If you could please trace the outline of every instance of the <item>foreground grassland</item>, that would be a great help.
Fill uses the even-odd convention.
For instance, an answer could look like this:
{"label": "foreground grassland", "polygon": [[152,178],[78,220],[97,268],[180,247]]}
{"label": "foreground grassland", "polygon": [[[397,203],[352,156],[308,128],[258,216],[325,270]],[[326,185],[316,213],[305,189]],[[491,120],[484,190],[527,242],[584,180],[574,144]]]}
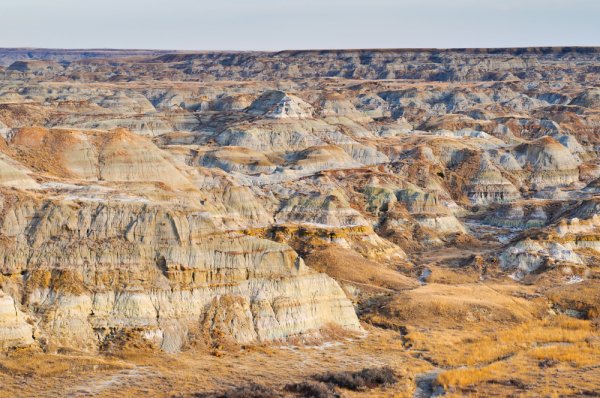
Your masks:
{"label": "foreground grassland", "polygon": [[[65,396],[131,397],[143,395],[189,397],[203,391],[221,391],[255,383],[268,387],[282,396],[298,397],[284,389],[286,385],[309,381],[327,372],[346,372],[369,368],[390,367],[398,378],[395,384],[355,391],[339,387],[334,390],[343,397],[417,397],[434,395],[483,397],[496,396],[592,396],[600,387],[600,336],[595,322],[572,318],[549,311],[545,301],[523,299],[532,289],[504,281],[498,284],[476,283],[455,286],[431,284],[381,298],[361,314],[364,333],[349,333],[333,327],[320,335],[308,335],[288,342],[241,346],[225,339],[208,346],[199,341],[175,356],[160,353],[136,340],[125,340],[112,352],[96,355],[71,352],[49,355],[29,349],[13,351],[0,357],[0,397],[12,397],[17,389],[24,396],[31,396],[44,387],[45,396]],[[422,316],[416,316],[417,308],[421,308]],[[405,304],[394,310],[399,301]]]}

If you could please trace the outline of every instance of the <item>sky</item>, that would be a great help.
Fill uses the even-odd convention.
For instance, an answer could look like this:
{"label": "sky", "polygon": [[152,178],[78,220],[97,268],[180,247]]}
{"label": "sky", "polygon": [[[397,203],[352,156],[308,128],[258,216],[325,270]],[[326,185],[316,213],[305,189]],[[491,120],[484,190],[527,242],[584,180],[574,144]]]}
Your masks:
{"label": "sky", "polygon": [[126,48],[200,50],[271,50],[337,48],[412,48],[562,46],[600,46],[600,0],[253,0],[0,0],[0,47],[91,48]]}

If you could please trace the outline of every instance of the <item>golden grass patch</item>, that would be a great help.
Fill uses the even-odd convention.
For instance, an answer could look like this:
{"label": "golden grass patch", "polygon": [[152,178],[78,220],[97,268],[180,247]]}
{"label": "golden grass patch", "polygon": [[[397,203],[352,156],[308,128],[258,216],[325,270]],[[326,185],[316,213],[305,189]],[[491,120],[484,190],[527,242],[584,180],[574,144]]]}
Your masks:
{"label": "golden grass patch", "polygon": [[555,345],[535,348],[527,352],[529,356],[537,360],[549,360],[564,363],[568,363],[578,367],[596,365],[600,364],[600,348],[599,344],[581,343],[569,345]]}
{"label": "golden grass patch", "polygon": [[480,277],[480,272],[472,267],[468,267],[454,268],[429,265],[428,268],[432,273],[426,278],[427,283],[455,285],[471,283],[476,283]]}
{"label": "golden grass patch", "polygon": [[496,331],[474,330],[467,335],[459,331],[427,332],[411,329],[405,336],[406,341],[415,349],[426,351],[428,356],[434,361],[442,366],[449,367],[484,365],[536,347],[543,344],[560,343],[567,343],[571,344],[584,342],[593,337],[595,333],[590,322],[586,321],[563,317],[558,317],[551,320],[529,321]]}
{"label": "golden grass patch", "polygon": [[511,285],[480,283],[470,283],[458,285],[428,284],[415,289],[402,291],[380,303],[362,317],[367,321],[378,320],[377,324],[384,324],[381,320],[390,325],[397,325],[423,327],[437,330],[443,328],[462,328],[467,326],[471,328],[477,328],[483,323],[513,324],[526,322],[539,317],[545,308],[545,303],[539,300],[529,300],[516,295],[518,289],[524,288]]}
{"label": "golden grass patch", "polygon": [[[561,316],[552,319],[531,321],[489,333],[473,333],[469,336],[458,334],[451,334],[449,339],[429,347],[429,352],[440,365],[451,368],[439,374],[436,379],[436,383],[454,392],[489,382],[513,388],[520,384],[532,386],[544,378],[544,391],[552,391],[551,376],[547,368],[555,368],[564,371],[571,369],[595,368],[600,362],[600,344],[597,333],[590,322]],[[422,348],[427,344],[427,339],[431,340],[427,333],[415,331],[407,334],[406,338]]]}
{"label": "golden grass patch", "polygon": [[414,279],[406,276],[397,271],[387,267],[386,265],[368,259],[353,251],[333,247],[329,247],[323,250],[316,250],[304,258],[308,266],[320,272],[323,272],[336,279],[343,282],[358,284],[363,288],[381,288],[395,290],[403,290],[417,287],[420,284]]}
{"label": "golden grass patch", "polygon": [[40,354],[31,350],[25,349],[21,352],[17,352],[12,355],[0,359],[0,369],[2,373],[8,374],[14,376],[26,376],[34,374],[41,377],[53,377],[62,375],[68,372],[81,372],[107,370],[119,370],[132,368],[132,365],[118,359],[106,358],[101,356],[79,355],[44,354],[42,361]]}
{"label": "golden grass patch", "polygon": [[453,387],[466,387],[481,383],[492,379],[503,373],[505,365],[499,362],[487,366],[476,368],[465,368],[455,369],[443,372],[438,375],[436,382],[441,385],[446,389]]}

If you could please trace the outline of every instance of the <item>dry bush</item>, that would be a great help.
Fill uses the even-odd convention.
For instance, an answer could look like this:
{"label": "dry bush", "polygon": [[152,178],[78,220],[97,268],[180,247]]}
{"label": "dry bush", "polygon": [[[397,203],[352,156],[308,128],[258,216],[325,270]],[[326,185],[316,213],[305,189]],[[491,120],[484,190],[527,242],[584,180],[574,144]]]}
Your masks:
{"label": "dry bush", "polygon": [[321,382],[311,381],[305,381],[300,383],[290,384],[285,387],[287,391],[296,393],[305,398],[340,398],[340,394],[336,392],[333,386]]}
{"label": "dry bush", "polygon": [[144,352],[156,352],[160,349],[155,343],[143,337],[144,330],[141,328],[130,328],[128,329],[115,330],[105,336],[100,345],[100,351],[108,355],[111,355],[117,357],[125,357],[129,355]]}
{"label": "dry bush", "polygon": [[197,393],[192,396],[196,398],[272,398],[281,397],[282,395],[273,389],[256,383],[252,383],[247,385],[234,388],[223,393]]}
{"label": "dry bush", "polygon": [[332,384],[337,386],[355,391],[369,389],[396,383],[397,379],[392,369],[388,367],[383,367],[381,368],[365,368],[360,371],[354,372],[343,371],[341,372],[331,372],[320,375],[316,375],[315,379],[322,382]]}

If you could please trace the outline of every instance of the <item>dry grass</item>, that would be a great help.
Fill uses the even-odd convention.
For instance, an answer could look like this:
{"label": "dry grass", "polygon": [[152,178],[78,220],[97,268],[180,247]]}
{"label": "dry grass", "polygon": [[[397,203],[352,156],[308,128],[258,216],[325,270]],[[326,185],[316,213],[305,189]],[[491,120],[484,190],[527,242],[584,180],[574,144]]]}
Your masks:
{"label": "dry grass", "polygon": [[583,282],[576,284],[559,285],[548,290],[547,294],[549,298],[557,307],[573,309],[580,311],[590,318],[600,317],[600,280],[587,280]]}
{"label": "dry grass", "polygon": [[586,391],[600,390],[600,367],[594,366],[600,364],[600,338],[593,322],[562,316],[551,316],[546,300],[532,287],[511,283],[491,283],[487,282],[456,285],[429,284],[415,289],[403,291],[365,306],[364,320],[402,332],[403,345],[415,355],[426,359],[436,366],[445,369],[437,376],[437,383],[456,396],[496,397],[513,396],[550,396],[557,391],[559,395],[584,395]]}
{"label": "dry grass", "polygon": [[568,318],[561,317],[551,320],[525,322],[493,333],[471,331],[468,335],[463,334],[453,338],[450,332],[446,339],[443,335],[436,335],[436,343],[431,343],[431,335],[412,330],[405,338],[417,349],[427,350],[432,359],[444,366],[449,367],[482,365],[499,360],[542,344],[559,343],[577,343],[593,337],[595,333],[592,329],[590,322]]}
{"label": "dry grass", "polygon": [[542,303],[542,313],[533,288],[521,285],[476,283],[454,286],[434,284],[394,293],[388,301],[375,302],[371,314],[397,326],[396,331],[378,329],[366,324],[367,336],[356,335],[332,326],[314,336],[308,335],[289,341],[223,350],[220,356],[210,355],[210,349],[198,346],[174,356],[149,351],[127,350],[119,357],[88,357],[77,355],[46,355],[24,352],[0,358],[0,382],[5,388],[0,397],[8,396],[22,387],[24,396],[34,396],[43,390],[45,396],[64,396],[67,392],[76,395],[80,389],[92,391],[98,396],[124,398],[130,396],[188,396],[205,391],[225,391],[254,382],[282,392],[286,384],[304,385],[315,374],[356,372],[364,368],[390,367],[398,377],[398,383],[366,391],[342,390],[345,397],[383,397],[412,396],[417,375],[431,371],[434,365],[446,369],[437,377],[437,383],[456,396],[526,396],[583,395],[587,391],[600,391],[600,359],[600,339],[593,322],[560,316],[540,320],[540,314],[548,317],[546,302]]}
{"label": "dry grass", "polygon": [[329,247],[323,250],[316,250],[307,256],[305,259],[306,264],[317,271],[326,273],[330,276],[341,281],[359,284],[363,287],[382,288],[394,290],[401,290],[418,287],[418,282],[414,279],[408,277],[377,262],[367,259],[354,251],[333,247]]}
{"label": "dry grass", "polygon": [[600,357],[600,347],[596,344],[580,342],[575,344],[556,344],[528,349],[524,349],[505,359],[487,365],[462,367],[448,370],[439,374],[436,380],[437,384],[443,386],[445,390],[457,396],[471,395],[479,397],[500,396],[548,397],[553,396],[586,396],[591,392],[600,390],[598,365]]}
{"label": "dry grass", "polygon": [[311,379],[313,375],[329,372],[358,371],[364,368],[390,366],[398,378],[398,383],[388,387],[355,393],[346,389],[343,396],[377,397],[410,396],[414,387],[413,381],[416,374],[428,371],[432,367],[424,361],[414,358],[403,348],[396,332],[379,330],[366,326],[369,333],[363,337],[347,337],[331,343],[318,346],[290,346],[286,341],[255,347],[240,348],[236,351],[224,351],[221,357],[212,356],[208,350],[192,349],[173,355],[156,352],[131,352],[119,358],[98,356],[95,362],[88,362],[94,358],[77,355],[56,355],[37,353],[0,357],[0,397],[13,397],[18,390],[22,396],[37,396],[52,397],[75,396],[116,397],[121,398],[146,396],[159,397],[191,397],[195,394],[210,391],[223,391],[254,383],[281,391],[287,384],[300,383]]}
{"label": "dry grass", "polygon": [[[432,355],[444,365],[453,368],[439,374],[435,381],[447,390],[456,392],[477,391],[476,396],[486,396],[481,391],[505,391],[520,391],[519,396],[525,391],[533,391],[540,396],[549,396],[558,391],[562,394],[582,394],[584,384],[590,384],[592,389],[597,388],[595,380],[577,380],[581,368],[590,367],[585,371],[596,375],[596,365],[600,364],[600,345],[598,335],[591,322],[564,317],[557,317],[550,320],[540,320],[527,322],[487,334],[471,337],[455,338],[444,351],[444,344],[437,344]],[[413,332],[406,337],[415,340],[416,344],[425,345],[427,337],[424,333]],[[554,368],[578,376],[573,379],[565,377],[556,378]],[[524,396],[537,396],[528,393]],[[484,384],[489,386],[482,390]]]}
{"label": "dry grass", "polygon": [[447,267],[433,266],[431,265],[427,268],[432,272],[426,279],[427,283],[444,284],[458,285],[461,284],[474,283],[478,281],[480,277],[480,272],[472,267],[455,269]]}
{"label": "dry grass", "polygon": [[600,364],[600,347],[598,344],[584,343],[580,342],[572,345],[555,345],[536,348],[529,351],[528,355],[537,360],[548,360],[552,361],[572,364],[574,366],[578,367],[596,365]]}
{"label": "dry grass", "polygon": [[446,371],[442,373],[437,377],[436,382],[441,385],[446,389],[453,387],[466,387],[481,383],[482,382],[490,380],[498,376],[504,370],[504,364],[500,363],[495,363],[487,366],[476,368],[464,368]]}
{"label": "dry grass", "polygon": [[482,283],[455,285],[430,284],[411,290],[401,292],[376,307],[366,316],[366,320],[379,324],[394,324],[420,327],[445,328],[462,327],[466,324],[476,329],[481,322],[508,322],[513,323],[522,322],[534,319],[541,311],[543,303],[516,297],[512,286],[496,285],[490,285]]}
{"label": "dry grass", "polygon": [[27,377],[33,375],[41,377],[56,377],[61,375],[75,372],[98,371],[102,370],[117,371],[125,369],[129,369],[134,366],[126,362],[114,359],[110,359],[100,356],[76,355],[78,356],[57,354],[53,355],[44,355],[41,357],[39,351],[28,349],[24,349],[14,353],[9,357],[0,358],[0,373],[16,377]]}

